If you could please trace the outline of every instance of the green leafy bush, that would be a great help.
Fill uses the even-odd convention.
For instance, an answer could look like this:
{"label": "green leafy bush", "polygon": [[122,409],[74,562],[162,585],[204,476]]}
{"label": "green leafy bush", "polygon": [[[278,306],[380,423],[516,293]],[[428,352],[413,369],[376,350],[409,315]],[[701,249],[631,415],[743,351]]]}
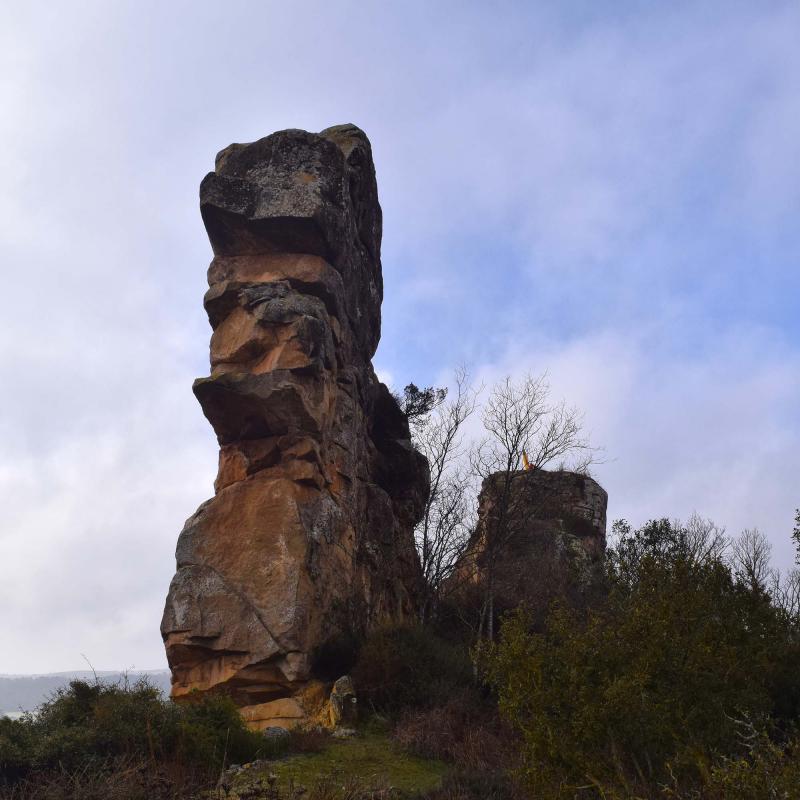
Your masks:
{"label": "green leafy bush", "polygon": [[164,699],[158,690],[145,681],[118,685],[76,680],[55,694],[39,708],[38,713],[16,721],[0,719],[0,781],[13,781],[29,773],[57,769],[66,772],[99,769],[114,759],[144,759],[154,764],[172,761],[198,765],[210,771],[218,770],[224,761],[243,761],[270,754],[268,750],[279,746],[248,730],[231,700],[220,696],[207,696],[180,704]]}
{"label": "green leafy bush", "polygon": [[707,778],[703,793],[711,800],[765,800],[780,799],[791,800],[800,796],[800,740],[796,739],[783,746],[778,745],[762,733],[747,754],[731,758],[725,758],[713,767]]}
{"label": "green leafy bush", "polygon": [[15,720],[3,717],[0,721],[0,784],[5,780],[16,778],[29,770],[32,762],[32,755],[36,744],[34,731],[30,718]]}
{"label": "green leafy bush", "polygon": [[573,796],[579,792],[606,797],[652,796],[659,786],[696,786],[719,757],[735,757],[742,749],[736,719],[756,720],[762,729],[769,724],[776,734],[791,721],[777,715],[787,708],[785,693],[796,695],[800,685],[798,631],[764,591],[756,591],[736,579],[717,544],[708,537],[661,520],[634,532],[622,527],[619,544],[608,554],[607,595],[594,609],[584,612],[561,606],[551,611],[544,632],[535,633],[524,610],[507,619],[491,659],[491,679],[498,692],[501,709],[523,736],[524,771],[529,786],[544,797]]}

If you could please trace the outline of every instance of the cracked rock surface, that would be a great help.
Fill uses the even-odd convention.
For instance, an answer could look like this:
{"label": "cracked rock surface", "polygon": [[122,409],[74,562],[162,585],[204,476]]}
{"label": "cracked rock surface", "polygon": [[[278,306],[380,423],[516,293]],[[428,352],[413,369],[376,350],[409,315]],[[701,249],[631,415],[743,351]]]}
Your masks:
{"label": "cracked rock surface", "polygon": [[196,380],[193,390],[221,445],[215,494],[188,519],[177,543],[177,571],[170,585],[161,627],[177,698],[192,691],[223,691],[234,697],[252,727],[291,726],[304,717],[303,693],[309,686],[315,649],[339,632],[365,629],[414,615],[419,577],[412,527],[420,517],[428,491],[427,461],[411,446],[407,421],[387,388],[377,380],[370,361],[380,338],[381,273],[380,252],[382,221],[369,140],[356,126],[342,125],[315,134],[297,130],[280,131],[251,144],[233,144],[217,155],[216,168],[200,185],[201,214],[214,252],[204,304],[211,324],[210,376]]}

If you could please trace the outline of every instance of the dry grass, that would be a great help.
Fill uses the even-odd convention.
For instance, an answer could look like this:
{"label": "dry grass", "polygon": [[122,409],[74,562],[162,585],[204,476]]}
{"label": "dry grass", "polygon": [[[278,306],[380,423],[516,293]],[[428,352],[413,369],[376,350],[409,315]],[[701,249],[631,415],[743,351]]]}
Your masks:
{"label": "dry grass", "polygon": [[411,710],[402,715],[394,730],[394,740],[406,751],[424,758],[434,758],[449,762],[465,769],[480,772],[490,772],[506,770],[512,765],[513,735],[500,720],[495,709],[484,705],[480,698],[471,693],[464,693],[449,701],[445,706],[426,710]]}
{"label": "dry grass", "polygon": [[296,728],[290,732],[287,752],[295,754],[306,754],[322,752],[331,742],[330,732],[324,729],[317,727],[312,728]]}
{"label": "dry grass", "polygon": [[54,769],[31,774],[24,779],[6,787],[0,786],[0,800],[189,800],[200,797],[214,787],[217,777],[209,772],[177,762],[153,764],[146,761],[119,758],[70,771]]}

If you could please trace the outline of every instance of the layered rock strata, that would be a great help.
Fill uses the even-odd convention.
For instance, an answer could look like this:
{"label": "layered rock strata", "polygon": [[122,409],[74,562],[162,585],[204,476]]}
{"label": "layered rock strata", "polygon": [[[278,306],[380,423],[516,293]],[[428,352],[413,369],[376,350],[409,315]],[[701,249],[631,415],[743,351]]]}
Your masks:
{"label": "layered rock strata", "polygon": [[315,650],[334,635],[413,616],[419,577],[412,527],[420,517],[428,491],[427,462],[411,445],[407,421],[387,388],[377,380],[370,362],[379,341],[382,288],[380,253],[382,222],[369,140],[360,129],[346,124],[315,134],[297,130],[282,131],[250,144],[234,144],[221,151],[200,189],[201,214],[214,252],[204,304],[212,327],[210,376],[196,380],[193,390],[221,445],[215,495],[189,517],[177,543],[177,571],[170,586],[161,627],[173,680],[172,695],[180,698],[195,689],[230,693],[252,727],[294,724],[303,717]]}

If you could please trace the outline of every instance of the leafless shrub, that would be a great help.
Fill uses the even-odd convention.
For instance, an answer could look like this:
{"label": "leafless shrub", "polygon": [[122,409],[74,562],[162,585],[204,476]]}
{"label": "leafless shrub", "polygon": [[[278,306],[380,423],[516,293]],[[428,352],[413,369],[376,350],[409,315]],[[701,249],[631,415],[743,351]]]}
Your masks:
{"label": "leafless shrub", "polygon": [[770,592],[774,604],[784,612],[788,617],[800,624],[800,569],[793,569],[784,575],[777,570],[773,570]]}
{"label": "leafless shrub", "polygon": [[481,698],[472,693],[466,692],[455,697],[444,706],[425,710],[409,711],[402,715],[394,730],[394,738],[402,748],[418,756],[439,759],[453,763],[464,769],[480,771],[494,771],[508,767],[512,749],[509,745],[510,732],[499,718],[495,709],[483,706]]}
{"label": "leafless shrub", "polygon": [[69,771],[63,770],[49,770],[35,774],[6,788],[0,787],[0,800],[189,800],[211,790],[216,781],[216,776],[210,771],[197,770],[179,762],[155,764],[151,762],[122,758]]}
{"label": "leafless shrub", "polygon": [[310,728],[296,728],[290,731],[289,738],[288,751],[292,753],[315,753],[323,751],[330,743],[330,732],[319,727],[312,727]]}
{"label": "leafless shrub", "polygon": [[460,771],[447,776],[441,786],[420,796],[418,800],[531,800],[531,795],[516,782],[513,774],[501,772],[483,772],[477,771],[464,772]]}
{"label": "leafless shrub", "polygon": [[731,552],[731,565],[737,578],[754,592],[764,593],[773,579],[773,573],[770,563],[772,547],[766,537],[757,528],[744,530],[732,543]]}
{"label": "leafless shrub", "polygon": [[421,608],[421,618],[424,623],[434,615],[450,578],[467,545],[474,526],[476,493],[472,476],[462,465],[464,454],[463,425],[474,411],[478,393],[471,385],[466,370],[461,368],[456,371],[455,397],[447,402],[440,402],[422,424],[411,426],[415,445],[428,459],[430,470],[430,491],[423,517],[415,531],[416,544],[425,580],[425,591]]}

